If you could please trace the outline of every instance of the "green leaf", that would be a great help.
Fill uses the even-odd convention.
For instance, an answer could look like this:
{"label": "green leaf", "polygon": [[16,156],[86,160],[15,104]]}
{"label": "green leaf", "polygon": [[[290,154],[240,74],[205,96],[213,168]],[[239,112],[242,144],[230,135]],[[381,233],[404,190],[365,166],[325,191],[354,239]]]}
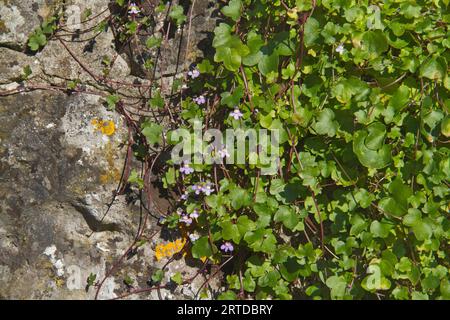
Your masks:
{"label": "green leaf", "polygon": [[447,300],[450,300],[450,283],[449,279],[442,279],[440,285],[440,292],[442,297]]}
{"label": "green leaf", "polygon": [[292,207],[284,206],[280,206],[274,217],[274,221],[278,222],[282,222],[285,227],[293,231],[299,222],[299,217],[296,213]]}
{"label": "green leaf", "polygon": [[384,33],[380,30],[370,30],[372,31],[367,31],[363,34],[362,39],[362,44],[361,48],[367,55],[368,59],[373,59],[378,57],[386,51],[387,51],[389,47],[387,39]]}
{"label": "green leaf", "polygon": [[106,97],[106,102],[109,110],[114,110],[117,104],[120,100],[120,97],[117,95],[110,95]]}
{"label": "green leaf", "polygon": [[424,219],[413,225],[412,229],[415,236],[419,241],[424,241],[430,239],[433,234],[433,231],[431,223],[428,220]]}
{"label": "green leaf", "polygon": [[175,185],[176,181],[176,173],[174,168],[172,167],[170,168],[169,168],[164,176],[163,181],[164,188],[166,188],[166,189],[170,186],[171,186]]}
{"label": "green leaf", "polygon": [[240,66],[242,61],[242,57],[247,56],[250,52],[249,48],[243,44],[239,37],[235,35],[231,35],[231,27],[225,23],[221,23],[214,31],[215,32],[215,36],[213,40],[213,47],[217,49],[214,58],[214,62],[223,62],[225,67],[231,71],[237,71]]}
{"label": "green leaf", "polygon": [[395,92],[394,94],[389,101],[388,107],[392,108],[397,112],[403,109],[409,101],[410,91],[409,87],[405,86],[406,85],[401,85]]}
{"label": "green leaf", "polygon": [[161,269],[157,269],[153,274],[151,278],[152,282],[156,284],[160,283],[163,280],[164,276],[164,271]]}
{"label": "green leaf", "polygon": [[222,236],[224,240],[233,240],[233,242],[239,244],[239,243],[241,239],[241,234],[238,228],[238,226],[230,221],[226,221],[221,223],[222,231]]}
{"label": "green leaf", "polygon": [[176,21],[176,25],[180,25],[186,21],[186,16],[184,15],[184,11],[182,6],[180,5],[173,5],[169,14],[169,17]]}
{"label": "green leaf", "polygon": [[237,210],[250,205],[251,203],[251,197],[247,190],[237,187],[230,191],[230,195],[229,196],[231,200],[231,204],[234,209]]}
{"label": "green leaf", "polygon": [[30,65],[27,65],[23,68],[21,76],[21,80],[27,80],[32,73],[32,69],[31,69]]}
{"label": "green leaf", "polygon": [[146,137],[148,142],[151,144],[159,144],[162,142],[162,138],[163,128],[162,126],[152,122],[146,121],[148,122],[144,122],[141,126],[142,130],[142,134]]}
{"label": "green leaf", "polygon": [[331,290],[331,298],[335,300],[338,299],[342,299],[344,296],[346,292],[347,283],[344,277],[342,276],[331,276],[326,280],[326,284]]}
{"label": "green leaf", "polygon": [[439,80],[443,79],[446,75],[447,71],[447,64],[444,58],[440,57],[433,57],[429,59],[420,67],[420,69],[419,73],[421,77],[424,77],[433,80]]}
{"label": "green leaf", "polygon": [[225,16],[229,17],[233,20],[235,21],[239,20],[239,18],[241,14],[242,4],[241,0],[230,0],[227,6],[224,6],[221,11]]}
{"label": "green leaf", "polygon": [[313,17],[309,17],[304,26],[304,42],[306,47],[310,47],[313,45],[320,35],[321,30],[320,29],[320,25],[318,21],[314,18]]}
{"label": "green leaf", "polygon": [[87,288],[88,288],[94,285],[96,280],[97,276],[96,274],[90,273],[90,274],[87,279]]}
{"label": "green leaf", "polygon": [[221,95],[221,104],[226,105],[231,108],[233,108],[238,105],[240,104],[240,100],[243,98],[244,94],[244,88],[241,86],[237,86],[233,91],[233,93],[227,92],[223,92]]}
{"label": "green leaf", "polygon": [[149,101],[149,103],[150,107],[156,109],[154,108],[160,109],[164,107],[165,106],[165,102],[163,97],[161,95],[160,91],[158,90]]}
{"label": "green leaf", "polygon": [[204,236],[205,237],[202,237],[196,241],[195,242],[192,248],[192,256],[199,259],[205,257],[210,257],[213,253],[208,237]]}
{"label": "green leaf", "polygon": [[373,237],[386,238],[389,236],[390,230],[391,230],[393,226],[390,223],[383,221],[380,222],[375,220],[376,221],[373,221],[370,227],[370,232],[375,236]]}
{"label": "green leaf", "polygon": [[252,276],[248,274],[243,279],[243,286],[245,291],[250,292],[254,292],[256,288],[256,283]]}
{"label": "green leaf", "polygon": [[129,177],[128,180],[129,183],[133,183],[137,185],[139,189],[143,189],[144,187],[144,181],[139,175],[135,169],[134,168],[131,172]]}
{"label": "green leaf", "polygon": [[242,215],[244,216],[240,216],[237,221],[237,225],[239,232],[241,235],[245,235],[246,232],[255,230],[256,226],[255,222],[249,219],[250,218],[246,215]]}
{"label": "green leaf", "polygon": [[440,279],[437,276],[433,275],[429,275],[421,281],[421,285],[424,291],[434,290],[439,287],[440,283]]}
{"label": "green leaf", "polygon": [[148,38],[146,42],[146,47],[150,49],[155,47],[159,47],[161,45],[162,39],[161,37],[152,36]]}
{"label": "green leaf", "polygon": [[267,227],[270,223],[272,219],[272,211],[270,207],[266,204],[257,203],[255,204],[254,204],[253,208],[255,212],[258,216],[257,225],[259,227]]}
{"label": "green leaf", "polygon": [[379,206],[383,211],[394,216],[399,217],[405,215],[408,209],[408,198],[412,195],[412,191],[409,186],[405,185],[401,179],[398,177],[390,184],[388,189],[392,197],[388,197],[384,198],[380,201]]}
{"label": "green leaf", "polygon": [[244,65],[249,66],[253,66],[259,63],[263,55],[263,54],[260,50],[264,43],[261,36],[254,30],[253,30],[248,33],[247,38],[247,46],[249,49],[249,54],[245,57],[244,57],[242,61]]}
{"label": "green leaf", "polygon": [[415,225],[416,224],[421,222],[422,214],[420,210],[416,209],[409,209],[407,214],[403,217],[403,224],[410,227]]}
{"label": "green leaf", "polygon": [[354,77],[350,77],[348,80],[344,78],[339,80],[336,85],[332,88],[332,92],[336,99],[340,102],[344,104],[350,103],[352,98],[358,101],[364,99],[368,95],[370,91],[366,83]]}
{"label": "green leaf", "polygon": [[208,59],[203,59],[202,62],[197,65],[197,67],[201,74],[202,73],[211,73],[214,71],[214,67]]}
{"label": "green leaf", "polygon": [[271,54],[264,54],[260,60],[258,64],[259,71],[265,76],[272,72],[276,72],[278,71],[279,59],[279,55],[275,52]]}
{"label": "green leaf", "polygon": [[123,280],[126,285],[128,286],[132,286],[134,282],[134,281],[129,275],[125,275],[124,280]]}
{"label": "green leaf", "polygon": [[237,71],[239,68],[241,64],[241,57],[237,51],[232,49],[233,48],[225,47],[219,47],[218,49],[217,47],[215,58],[214,58],[216,62],[223,62],[226,68],[231,71]]}
{"label": "green leaf", "polygon": [[314,126],[314,130],[319,134],[323,135],[327,135],[330,137],[334,137],[339,127],[339,125],[335,120],[334,122],[335,116],[334,112],[330,109],[326,108],[319,113],[318,119]]}
{"label": "green leaf", "polygon": [[383,168],[390,164],[391,160],[391,146],[383,143],[386,132],[386,128],[381,122],[375,122],[367,127],[367,130],[358,131],[354,134],[353,141],[353,150],[361,163],[368,168],[377,169]]}
{"label": "green leaf", "polygon": [[447,116],[442,120],[441,125],[441,132],[446,138],[450,137],[450,116]]}
{"label": "green leaf", "polygon": [[400,5],[400,13],[404,15],[405,17],[409,19],[412,18],[417,18],[420,16],[422,7],[419,5],[414,4],[416,3],[410,2],[405,2]]}
{"label": "green leaf", "polygon": [[42,33],[42,30],[38,30],[29,38],[28,45],[32,51],[37,51],[47,43],[47,39],[44,33]]}
{"label": "green leaf", "polygon": [[414,300],[429,300],[429,296],[425,293],[417,292],[418,291],[413,291],[411,294],[411,299]]}
{"label": "green leaf", "polygon": [[236,293],[233,292],[233,291],[227,290],[229,291],[224,292],[219,295],[217,299],[220,300],[236,300],[237,298]]}
{"label": "green leaf", "polygon": [[254,231],[250,231],[245,234],[244,239],[248,244],[250,248],[251,248],[257,252],[262,252],[269,253],[273,252],[276,248],[277,241],[275,237],[272,233],[272,230],[268,229],[262,229],[262,228]]}
{"label": "green leaf", "polygon": [[183,282],[182,276],[180,272],[179,272],[175,273],[175,274],[171,276],[171,280],[175,283],[179,285],[181,285]]}

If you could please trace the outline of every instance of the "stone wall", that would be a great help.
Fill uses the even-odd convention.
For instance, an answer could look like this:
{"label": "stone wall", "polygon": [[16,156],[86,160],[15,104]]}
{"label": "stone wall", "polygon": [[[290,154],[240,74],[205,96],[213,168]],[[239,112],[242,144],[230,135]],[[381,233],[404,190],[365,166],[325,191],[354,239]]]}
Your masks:
{"label": "stone wall", "polygon": [[[106,218],[102,220],[119,182],[126,152],[127,129],[122,118],[116,113],[106,109],[100,95],[85,93],[66,93],[50,88],[66,84],[72,79],[78,79],[95,87],[92,78],[57,39],[51,41],[35,55],[26,50],[27,39],[43,20],[57,11],[62,12],[72,5],[78,6],[82,12],[89,8],[93,16],[104,11],[109,14],[109,0],[73,0],[69,1],[47,0],[0,0],[0,274],[0,299],[92,299],[95,293],[94,289],[85,290],[86,280],[91,273],[101,279],[117,259],[122,256],[133,241],[142,216],[138,201],[122,196],[117,196]],[[183,74],[188,66],[203,55],[201,47],[208,47],[208,35],[216,25],[213,16],[215,1],[197,1],[193,11],[189,53],[185,54],[186,43],[186,30],[177,33],[162,46],[163,63],[158,71],[158,76],[169,83],[178,74]],[[108,78],[131,83],[147,81],[142,73],[134,71],[136,53],[147,49],[139,41],[127,50],[117,51],[111,29],[96,38],[91,51],[86,49],[86,42],[68,42],[69,49],[96,74],[101,74],[103,67],[101,63],[104,56],[116,56],[115,63]],[[124,263],[122,268],[105,282],[99,297],[103,299],[113,298],[128,290],[122,279],[127,276],[135,280],[133,286],[145,287],[154,269],[161,268],[165,261],[155,261],[154,246],[164,240],[156,219],[151,218],[145,234],[157,234]],[[171,291],[167,290],[129,297],[154,299],[191,298],[205,279],[201,276],[190,285]],[[196,266],[189,267],[183,258],[168,265],[167,277],[180,270],[186,278],[198,272]],[[115,128],[114,133],[108,135],[96,130],[92,123],[94,119],[113,121]],[[28,81],[21,83],[21,76],[25,66],[30,66],[32,73]],[[162,207],[168,207],[167,200],[154,188],[154,196]],[[180,55],[189,59],[178,64]],[[81,38],[91,36],[84,33]]]}

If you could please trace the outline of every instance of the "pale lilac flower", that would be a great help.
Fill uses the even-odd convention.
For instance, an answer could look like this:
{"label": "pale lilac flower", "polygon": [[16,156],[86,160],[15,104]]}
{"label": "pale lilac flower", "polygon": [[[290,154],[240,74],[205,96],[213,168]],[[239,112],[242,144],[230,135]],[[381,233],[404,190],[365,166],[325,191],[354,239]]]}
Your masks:
{"label": "pale lilac flower", "polygon": [[207,103],[206,102],[206,100],[204,96],[202,95],[198,97],[193,99],[193,101],[199,105]]}
{"label": "pale lilac flower", "polygon": [[200,76],[200,72],[196,69],[193,70],[188,72],[188,75],[193,79],[194,79]]}
{"label": "pale lilac flower", "polygon": [[243,115],[241,111],[237,108],[236,107],[234,111],[230,113],[230,117],[232,117],[236,120],[238,120],[243,117]]}
{"label": "pale lilac flower", "polygon": [[218,151],[218,155],[222,158],[229,158],[230,156],[230,155],[227,149],[225,147],[223,148],[222,149]]}
{"label": "pale lilac flower", "polygon": [[194,169],[190,167],[188,163],[185,163],[181,166],[180,171],[180,172],[186,175],[188,175],[194,172]]}
{"label": "pale lilac flower", "polygon": [[192,185],[191,187],[193,191],[194,191],[196,195],[199,195],[202,190],[202,187],[198,185],[194,184],[196,185]]}
{"label": "pale lilac flower", "polygon": [[229,253],[233,252],[234,248],[234,246],[229,242],[225,242],[225,243],[221,245],[221,250],[222,250],[226,253],[231,252]]}
{"label": "pale lilac flower", "polygon": [[208,182],[209,183],[207,183],[203,186],[202,187],[201,191],[206,195],[208,196],[215,191],[214,190],[212,187],[213,186],[212,184]]}
{"label": "pale lilac flower", "polygon": [[139,8],[136,4],[137,3],[131,3],[129,7],[129,14],[132,15],[137,15],[141,12]]}
{"label": "pale lilac flower", "polygon": [[199,217],[199,213],[197,209],[196,209],[190,214],[190,218],[195,219],[197,219]]}
{"label": "pale lilac flower", "polygon": [[187,224],[185,225],[190,226],[192,224],[193,220],[186,215],[183,215],[180,220],[181,222]]}
{"label": "pale lilac flower", "polygon": [[188,198],[188,192],[186,192],[182,195],[181,195],[180,199],[183,200],[187,200]]}
{"label": "pale lilac flower", "polygon": [[181,216],[182,214],[183,216],[183,210],[180,208],[178,208],[176,212],[177,214]]}
{"label": "pale lilac flower", "polygon": [[189,233],[189,237],[191,241],[192,242],[193,242],[197,241],[200,237],[198,234],[194,233],[190,234]]}
{"label": "pale lilac flower", "polygon": [[342,54],[345,50],[344,46],[341,44],[334,50],[340,54]]}

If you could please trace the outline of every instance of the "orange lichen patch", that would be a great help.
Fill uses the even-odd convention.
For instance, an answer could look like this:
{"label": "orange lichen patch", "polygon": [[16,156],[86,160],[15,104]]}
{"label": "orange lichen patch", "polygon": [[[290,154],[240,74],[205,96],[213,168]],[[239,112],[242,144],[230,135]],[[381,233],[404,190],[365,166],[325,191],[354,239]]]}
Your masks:
{"label": "orange lichen patch", "polygon": [[100,120],[96,118],[92,120],[91,123],[94,127],[96,131],[99,131],[106,135],[110,136],[114,134],[115,132],[115,124],[113,121],[109,120]]}
{"label": "orange lichen patch", "polygon": [[112,142],[108,142],[102,151],[104,158],[108,162],[108,167],[105,171],[104,169],[99,176],[99,182],[104,185],[106,184],[119,182],[121,178],[121,171],[117,167],[116,169],[117,150],[114,146]]}
{"label": "orange lichen patch", "polygon": [[107,184],[111,182],[116,182],[120,181],[121,173],[118,169],[114,168],[109,171],[105,171],[99,176],[99,180],[101,184]]}
{"label": "orange lichen patch", "polygon": [[182,250],[186,243],[186,239],[177,239],[176,241],[167,243],[168,244],[160,244],[156,246],[155,251],[155,257],[157,261],[158,261],[166,257],[170,257],[178,253]]}

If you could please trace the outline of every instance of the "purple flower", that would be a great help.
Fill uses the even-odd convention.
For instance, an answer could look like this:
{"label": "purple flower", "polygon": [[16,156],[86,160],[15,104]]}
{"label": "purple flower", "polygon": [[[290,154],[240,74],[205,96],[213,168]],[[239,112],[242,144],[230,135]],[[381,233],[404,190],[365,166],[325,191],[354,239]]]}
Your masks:
{"label": "purple flower", "polygon": [[129,7],[129,14],[132,15],[136,15],[140,13],[140,9],[139,8],[136,4],[137,3],[131,3]]}
{"label": "purple flower", "polygon": [[188,75],[193,79],[194,79],[200,76],[200,72],[196,69],[192,69],[194,70],[188,72]]}
{"label": "purple flower", "polygon": [[190,226],[192,224],[193,220],[186,215],[183,215],[180,220],[181,222],[187,224],[185,225]]}
{"label": "purple flower", "polygon": [[202,187],[201,191],[206,195],[208,196],[215,191],[214,190],[212,187],[213,186],[211,182],[210,184],[209,182],[207,183],[203,186]]}
{"label": "purple flower", "polygon": [[192,242],[193,242],[197,241],[200,237],[198,234],[194,233],[190,234],[189,233],[189,237],[191,241]]}
{"label": "purple flower", "polygon": [[341,44],[334,50],[340,54],[342,54],[345,50],[344,46]]}
{"label": "purple flower", "polygon": [[202,95],[198,97],[193,99],[193,101],[199,105],[207,103],[206,102],[206,100],[204,96]]}
{"label": "purple flower", "polygon": [[184,163],[180,168],[180,172],[186,175],[188,175],[194,172],[194,169],[190,167],[188,163]]}
{"label": "purple flower", "polygon": [[230,113],[230,117],[232,117],[236,120],[238,120],[243,117],[243,115],[241,111],[237,108],[236,107],[234,111]]}
{"label": "purple flower", "polygon": [[202,187],[198,185],[192,185],[191,187],[193,191],[194,191],[196,195],[199,195],[202,190]]}
{"label": "purple flower", "polygon": [[225,252],[226,253],[231,252],[229,253],[233,252],[234,248],[234,246],[229,242],[225,242],[225,243],[221,245],[221,250]]}
{"label": "purple flower", "polygon": [[181,195],[180,199],[183,200],[187,200],[188,198],[188,192],[186,192],[182,195]]}
{"label": "purple flower", "polygon": [[196,209],[190,214],[190,218],[195,219],[197,219],[199,217],[199,213],[197,209]]}

